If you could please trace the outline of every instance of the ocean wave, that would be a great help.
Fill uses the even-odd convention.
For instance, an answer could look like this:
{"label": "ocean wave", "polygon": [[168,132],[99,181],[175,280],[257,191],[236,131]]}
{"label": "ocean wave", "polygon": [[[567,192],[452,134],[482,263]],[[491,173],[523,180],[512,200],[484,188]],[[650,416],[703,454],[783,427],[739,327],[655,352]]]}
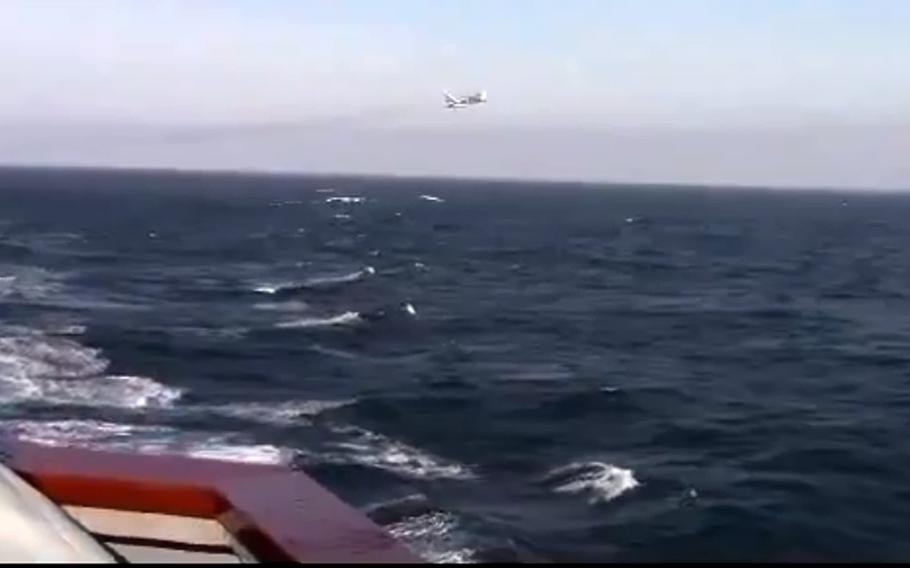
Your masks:
{"label": "ocean wave", "polygon": [[196,444],[184,450],[184,454],[190,457],[223,461],[270,465],[288,464],[293,456],[294,451],[267,444],[247,445],[240,445],[229,443],[218,443],[213,440]]}
{"label": "ocean wave", "polygon": [[168,428],[156,426],[142,426],[114,423],[95,420],[59,420],[51,421],[29,420],[8,420],[2,422],[4,433],[21,440],[49,446],[65,446],[74,445],[84,447],[95,447],[106,442],[116,442],[142,434],[149,435],[159,435],[172,430]]}
{"label": "ocean wave", "polygon": [[240,327],[227,327],[221,328],[190,326],[172,326],[167,329],[167,332],[172,335],[184,335],[203,339],[222,340],[235,340],[243,338],[248,332],[248,328]]}
{"label": "ocean wave", "polygon": [[449,512],[432,512],[427,514],[408,519],[385,527],[386,531],[397,540],[401,542],[416,554],[431,563],[448,564],[474,563],[476,552],[467,545],[465,534],[459,530],[459,524],[457,518]]}
{"label": "ocean wave", "polygon": [[408,519],[442,511],[431,503],[427,496],[419,493],[374,504],[367,507],[366,512],[367,516],[376,523],[383,526],[401,522]]}
{"label": "ocean wave", "polygon": [[72,336],[78,336],[86,334],[87,328],[85,325],[77,324],[71,324],[69,325],[64,325],[47,329],[44,331],[49,335]]}
{"label": "ocean wave", "polygon": [[40,301],[59,296],[63,291],[63,276],[59,274],[42,268],[17,265],[0,265],[0,298],[18,299],[31,302]]}
{"label": "ocean wave", "polygon": [[337,196],[325,198],[325,203],[333,203],[356,204],[363,203],[366,199],[363,197]]}
{"label": "ocean wave", "polygon": [[553,491],[558,493],[579,494],[587,494],[589,498],[589,504],[594,504],[608,502],[633,489],[640,485],[630,470],[599,462],[576,462],[550,471],[544,478],[544,483],[553,487]]}
{"label": "ocean wave", "polygon": [[285,301],[281,302],[267,302],[254,304],[253,309],[264,311],[295,312],[306,311],[310,309],[309,304],[301,301]]}
{"label": "ocean wave", "polygon": [[296,286],[298,285],[284,284],[263,284],[265,285],[260,285],[254,288],[254,292],[262,294],[274,295],[287,288],[291,286]]}
{"label": "ocean wave", "polygon": [[276,328],[287,329],[303,329],[333,327],[355,325],[364,322],[359,312],[354,311],[350,311],[335,316],[320,318],[305,318],[276,324]]}
{"label": "ocean wave", "polygon": [[374,432],[353,426],[333,427],[332,432],[346,436],[346,440],[329,443],[329,447],[333,450],[316,456],[317,461],[324,463],[339,464],[355,464],[383,469],[407,477],[418,479],[443,479],[462,480],[475,479],[476,475],[469,467],[437,457],[416,448]]}
{"label": "ocean wave", "polygon": [[269,283],[259,285],[254,288],[255,292],[268,295],[284,295],[291,294],[308,290],[314,290],[326,288],[358,282],[376,274],[376,270],[371,266],[367,266],[353,272],[337,275],[318,276],[299,282]]}
{"label": "ocean wave", "polygon": [[376,274],[375,268],[371,266],[365,266],[364,268],[350,273],[339,275],[314,277],[305,281],[303,285],[310,288],[350,283],[359,281]]}
{"label": "ocean wave", "polygon": [[131,409],[156,408],[170,408],[182,395],[182,390],[166,386],[146,377],[128,376],[104,376],[102,377],[73,380],[45,381],[39,384],[40,399],[44,402],[55,404],[71,404],[83,406],[106,406]]}
{"label": "ocean wave", "polygon": [[424,194],[420,196],[420,199],[424,200],[438,203],[442,203],[446,201],[445,200],[441,198],[432,195]]}
{"label": "ocean wave", "polygon": [[109,364],[98,349],[86,347],[70,339],[44,336],[38,332],[19,336],[0,338],[0,394],[7,402],[38,401],[56,405],[69,404],[88,406],[107,406],[132,409],[152,407],[168,407],[180,398],[182,390],[163,385],[149,378],[128,376],[108,376],[104,374]]}
{"label": "ocean wave", "polygon": [[303,420],[316,417],[325,412],[344,407],[356,402],[355,398],[344,400],[309,400],[272,403],[266,402],[253,402],[197,407],[197,409],[227,417],[261,423],[283,426],[293,426],[298,424]]}
{"label": "ocean wave", "polygon": [[180,431],[170,427],[124,424],[93,420],[65,420],[49,421],[27,420],[0,422],[5,433],[21,440],[52,447],[75,447],[111,451],[119,451],[151,455],[176,455],[224,461],[277,465],[290,463],[294,453],[292,450],[271,445],[250,443],[233,434],[213,434],[204,432]]}

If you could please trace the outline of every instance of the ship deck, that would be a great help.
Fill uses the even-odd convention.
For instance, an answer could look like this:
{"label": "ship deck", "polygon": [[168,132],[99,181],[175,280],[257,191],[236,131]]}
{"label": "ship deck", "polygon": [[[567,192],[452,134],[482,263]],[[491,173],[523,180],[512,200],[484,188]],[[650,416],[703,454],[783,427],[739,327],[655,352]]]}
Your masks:
{"label": "ship deck", "polygon": [[418,559],[388,534],[303,473],[279,466],[242,464],[174,456],[154,456],[49,447],[14,441],[5,445],[6,465],[56,504],[114,554],[131,563],[224,563],[283,562],[418,563]]}

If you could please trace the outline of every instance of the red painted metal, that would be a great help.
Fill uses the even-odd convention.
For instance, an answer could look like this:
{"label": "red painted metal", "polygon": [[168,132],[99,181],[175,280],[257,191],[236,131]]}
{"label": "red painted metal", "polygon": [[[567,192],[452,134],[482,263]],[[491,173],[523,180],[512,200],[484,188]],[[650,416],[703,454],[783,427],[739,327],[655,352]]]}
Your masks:
{"label": "red painted metal", "polygon": [[14,441],[7,446],[9,466],[55,502],[60,504],[218,519],[237,540],[261,561],[385,563],[420,563],[417,558],[385,532],[304,474],[279,466],[242,464],[175,456],[154,456],[69,448],[55,448]]}

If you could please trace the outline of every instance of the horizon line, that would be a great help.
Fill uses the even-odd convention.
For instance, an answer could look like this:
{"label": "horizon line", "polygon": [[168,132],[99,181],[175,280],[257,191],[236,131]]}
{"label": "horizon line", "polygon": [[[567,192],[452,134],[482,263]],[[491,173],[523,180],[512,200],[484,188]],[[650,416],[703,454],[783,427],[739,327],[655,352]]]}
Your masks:
{"label": "horizon line", "polygon": [[604,180],[561,178],[526,178],[502,175],[483,176],[461,175],[403,174],[384,172],[303,171],[274,168],[254,168],[238,169],[227,167],[199,167],[183,168],[176,166],[93,165],[57,163],[52,164],[0,163],[0,171],[20,170],[58,172],[70,171],[121,174],[135,173],[140,174],[167,174],[192,176],[223,175],[241,177],[322,178],[357,180],[368,179],[416,181],[440,181],[462,183],[478,182],[485,183],[545,185],[593,186],[606,188],[621,186],[630,187],[727,190],[734,191],[814,192],[882,194],[910,193],[910,187],[884,187],[848,185],[840,186],[794,185],[759,185],[719,182],[704,183],[661,181],[625,181],[616,179]]}

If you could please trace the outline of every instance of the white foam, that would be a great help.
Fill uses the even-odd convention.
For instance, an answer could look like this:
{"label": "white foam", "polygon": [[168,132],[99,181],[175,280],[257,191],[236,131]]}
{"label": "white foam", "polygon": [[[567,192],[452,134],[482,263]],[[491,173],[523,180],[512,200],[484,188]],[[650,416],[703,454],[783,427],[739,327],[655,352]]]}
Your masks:
{"label": "white foam", "polygon": [[219,444],[210,442],[193,445],[184,453],[189,456],[197,458],[246,463],[275,465],[288,463],[292,458],[292,451],[270,445],[245,445]]}
{"label": "white foam", "polygon": [[452,514],[444,512],[432,512],[389,525],[385,529],[392,537],[403,543],[416,554],[431,563],[450,564],[462,564],[475,562],[475,552],[465,545],[464,536],[459,533],[457,520]]}
{"label": "white foam", "polygon": [[47,421],[24,420],[22,421],[6,421],[2,423],[4,432],[18,439],[44,445],[57,447],[74,445],[84,447],[103,447],[106,443],[111,447],[116,447],[117,443],[143,433],[157,435],[170,430],[162,427],[121,424],[92,420],[69,420]]}
{"label": "white foam", "polygon": [[475,479],[475,474],[466,466],[444,460],[413,447],[373,432],[352,426],[332,428],[335,433],[351,436],[349,440],[342,442],[335,442],[330,445],[341,452],[319,455],[320,459],[334,463],[355,463],[366,466],[384,469],[408,477],[419,479],[454,479],[458,480]]}
{"label": "white foam", "polygon": [[354,204],[361,203],[365,201],[364,197],[335,196],[334,196],[325,199],[325,203],[337,203]]}
{"label": "white foam", "polygon": [[293,457],[293,451],[266,444],[250,444],[231,434],[213,434],[202,432],[182,432],[170,427],[121,424],[94,420],[26,421],[8,421],[1,423],[3,431],[21,440],[53,447],[77,447],[113,451],[123,451],[152,455],[178,455],[225,461],[264,464],[287,464]]}
{"label": "white foam", "polygon": [[106,406],[132,409],[155,408],[169,408],[182,396],[182,391],[176,388],[168,387],[148,378],[132,376],[106,376],[102,377],[74,380],[45,381],[39,385],[42,401],[60,404],[74,404],[88,406]]}
{"label": "white foam", "polygon": [[361,269],[353,272],[340,275],[332,275],[315,277],[305,281],[304,287],[316,287],[329,285],[342,284],[354,282],[361,280],[370,276],[375,275],[376,271],[374,267],[368,265]]}
{"label": "white foam", "polygon": [[276,284],[272,285],[263,285],[257,286],[254,290],[256,293],[272,295],[276,294],[280,291],[288,286],[287,284]]}
{"label": "white foam", "polygon": [[335,316],[323,318],[307,318],[286,322],[276,324],[276,327],[284,329],[302,329],[311,328],[330,327],[354,325],[361,323],[363,321],[359,313],[354,311],[350,311]]}
{"label": "white foam", "polygon": [[630,470],[599,462],[576,462],[549,472],[544,480],[556,484],[554,491],[559,493],[580,494],[588,494],[590,504],[608,502],[633,489],[640,485]]}
{"label": "white foam", "polygon": [[348,220],[352,218],[352,216],[348,214],[338,213],[340,214],[336,214],[333,216],[335,219],[344,220]]}
{"label": "white foam", "polygon": [[417,312],[413,305],[410,303],[405,303],[403,306],[404,311],[410,315],[415,317],[417,316]]}
{"label": "white foam", "polygon": [[434,196],[425,194],[420,196],[420,199],[433,202],[441,203],[445,201],[444,199]]}
{"label": "white foam", "polygon": [[321,188],[316,190],[317,193],[334,193],[336,189],[332,188]]}
{"label": "white foam", "polygon": [[161,384],[149,378],[125,376],[104,376],[108,363],[99,350],[86,347],[70,339],[44,336],[38,332],[33,332],[13,337],[0,337],[0,395],[8,402],[38,400],[54,404],[72,404],[88,406],[109,406],[132,409],[169,406],[181,396],[181,391]]}
{"label": "white foam", "polygon": [[368,265],[359,270],[339,275],[337,274],[313,277],[302,282],[263,283],[256,286],[253,290],[257,293],[269,295],[274,295],[279,293],[308,288],[314,288],[344,284],[356,282],[376,274],[375,268]]}
{"label": "white foam", "polygon": [[107,361],[101,358],[97,350],[87,348],[67,339],[44,337],[36,333],[23,336],[0,338],[0,392],[7,398],[28,398],[40,395],[40,386],[42,382],[61,378],[74,379],[96,375],[104,371],[107,366]]}

